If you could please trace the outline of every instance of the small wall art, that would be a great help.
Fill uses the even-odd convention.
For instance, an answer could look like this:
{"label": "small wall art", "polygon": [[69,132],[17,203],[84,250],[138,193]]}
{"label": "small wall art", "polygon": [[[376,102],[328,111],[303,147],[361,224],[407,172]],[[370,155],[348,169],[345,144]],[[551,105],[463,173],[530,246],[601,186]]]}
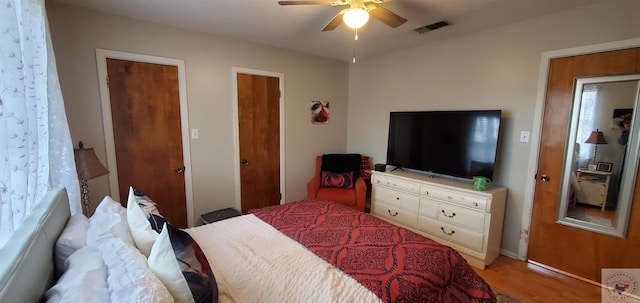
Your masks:
{"label": "small wall art", "polygon": [[311,120],[312,124],[324,124],[329,123],[329,101],[311,101]]}
{"label": "small wall art", "polygon": [[615,109],[613,110],[613,114],[611,126],[611,129],[618,130],[628,130],[630,126],[631,119],[633,112],[633,108],[628,108],[630,109]]}

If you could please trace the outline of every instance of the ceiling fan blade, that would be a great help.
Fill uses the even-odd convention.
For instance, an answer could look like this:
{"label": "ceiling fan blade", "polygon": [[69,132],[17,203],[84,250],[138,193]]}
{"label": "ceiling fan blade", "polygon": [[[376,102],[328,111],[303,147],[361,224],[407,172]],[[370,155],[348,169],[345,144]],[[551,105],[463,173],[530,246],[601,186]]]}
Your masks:
{"label": "ceiling fan blade", "polygon": [[395,28],[405,23],[408,20],[384,8],[377,5],[369,5],[368,7],[370,16],[377,19],[391,27]]}
{"label": "ceiling fan blade", "polygon": [[332,5],[334,1],[328,0],[324,1],[320,0],[316,1],[278,1],[278,4],[283,6],[290,5]]}
{"label": "ceiling fan blade", "polygon": [[343,20],[343,15],[346,10],[342,10],[330,21],[325,26],[322,30],[323,31],[331,31],[333,30],[341,24]]}

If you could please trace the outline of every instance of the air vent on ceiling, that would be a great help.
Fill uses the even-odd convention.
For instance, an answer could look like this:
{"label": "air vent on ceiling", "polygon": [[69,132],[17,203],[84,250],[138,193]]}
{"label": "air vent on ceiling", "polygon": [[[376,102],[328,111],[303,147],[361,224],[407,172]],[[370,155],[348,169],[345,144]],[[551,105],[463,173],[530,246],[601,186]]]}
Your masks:
{"label": "air vent on ceiling", "polygon": [[441,21],[424,26],[415,29],[413,30],[420,34],[431,31],[450,25],[451,24],[444,20],[442,21]]}

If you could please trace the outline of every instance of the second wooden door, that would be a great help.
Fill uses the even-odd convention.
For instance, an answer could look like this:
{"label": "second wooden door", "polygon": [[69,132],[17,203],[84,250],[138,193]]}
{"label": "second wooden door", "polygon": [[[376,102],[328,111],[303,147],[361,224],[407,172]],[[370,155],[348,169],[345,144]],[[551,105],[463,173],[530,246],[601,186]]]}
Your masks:
{"label": "second wooden door", "polygon": [[240,150],[240,172],[241,204],[242,212],[246,213],[250,209],[279,204],[281,199],[280,188],[280,120],[279,112],[280,92],[279,78],[274,77],[237,73],[239,146]]}

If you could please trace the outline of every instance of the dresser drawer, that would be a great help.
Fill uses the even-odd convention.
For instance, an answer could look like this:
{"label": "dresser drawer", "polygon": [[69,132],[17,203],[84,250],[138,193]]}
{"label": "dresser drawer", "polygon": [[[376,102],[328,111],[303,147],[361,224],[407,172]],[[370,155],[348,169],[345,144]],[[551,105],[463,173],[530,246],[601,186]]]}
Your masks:
{"label": "dresser drawer", "polygon": [[473,250],[479,252],[483,252],[484,235],[466,230],[463,228],[450,224],[436,220],[436,219],[420,216],[418,219],[418,229],[429,234],[439,238]]}
{"label": "dresser drawer", "polygon": [[395,191],[391,189],[380,186],[374,186],[372,196],[375,197],[375,200],[391,205],[407,209],[415,213],[418,213],[419,198],[417,195],[413,195],[399,191]]}
{"label": "dresser drawer", "polygon": [[487,198],[479,196],[467,195],[462,193],[442,190],[437,188],[426,186],[422,186],[420,192],[422,196],[441,200],[459,204],[465,206],[485,211],[487,210]]}
{"label": "dresser drawer", "polygon": [[452,224],[480,233],[484,232],[486,213],[469,209],[438,201],[429,199],[423,199],[420,200],[420,215],[426,216],[437,219],[437,220]]}
{"label": "dresser drawer", "polygon": [[373,175],[372,185],[378,185],[383,186],[416,194],[419,194],[420,190],[420,185],[416,183],[405,181],[401,179],[390,177],[378,175]]}
{"label": "dresser drawer", "polygon": [[383,202],[377,201],[373,201],[372,206],[372,214],[408,227],[410,228],[417,229],[417,220],[418,216],[416,212],[412,211],[392,205],[387,204]]}

